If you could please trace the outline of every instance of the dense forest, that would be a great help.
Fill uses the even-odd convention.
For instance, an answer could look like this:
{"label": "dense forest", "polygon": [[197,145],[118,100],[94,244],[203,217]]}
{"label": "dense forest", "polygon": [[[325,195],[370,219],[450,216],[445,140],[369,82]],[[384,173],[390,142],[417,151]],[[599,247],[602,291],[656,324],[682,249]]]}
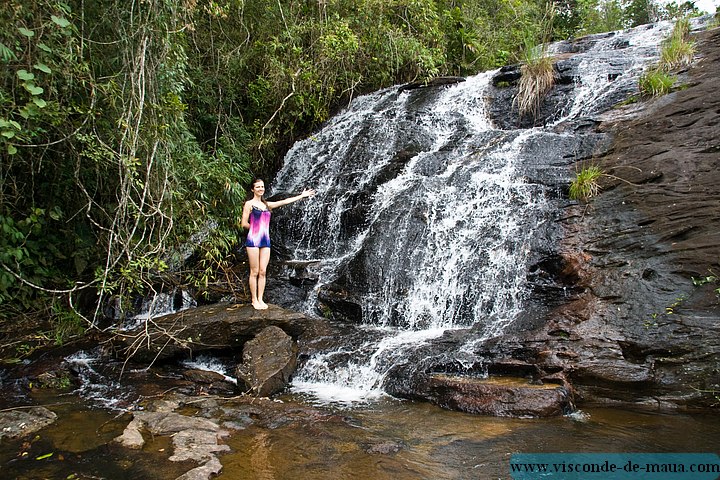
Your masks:
{"label": "dense forest", "polygon": [[[422,82],[441,75],[468,75],[521,60],[523,52],[544,42],[622,28],[698,11],[692,2],[660,6],[651,0],[562,0],[552,4],[539,0],[172,0],[95,0],[7,0],[0,5],[0,198],[0,326],[30,315],[50,320],[55,342],[95,324],[112,298],[122,311],[130,311],[129,299],[146,291],[163,278],[203,290],[225,271],[238,236],[239,218],[249,181],[256,175],[271,177],[289,146],[315,129],[357,95],[404,82]],[[193,245],[194,255],[187,261],[184,245]]]}

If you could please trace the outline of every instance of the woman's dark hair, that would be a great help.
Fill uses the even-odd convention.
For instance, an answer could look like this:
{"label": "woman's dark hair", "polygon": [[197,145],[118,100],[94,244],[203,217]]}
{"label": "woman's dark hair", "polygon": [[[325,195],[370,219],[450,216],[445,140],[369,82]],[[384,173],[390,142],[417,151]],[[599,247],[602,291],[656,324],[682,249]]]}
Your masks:
{"label": "woman's dark hair", "polygon": [[[261,182],[265,183],[263,179],[261,178],[255,177],[250,184],[250,190],[248,198],[250,201],[253,197],[254,199],[254,194],[253,189],[256,183]],[[265,205],[268,210],[270,210],[270,208],[263,195],[261,198],[262,203]]]}

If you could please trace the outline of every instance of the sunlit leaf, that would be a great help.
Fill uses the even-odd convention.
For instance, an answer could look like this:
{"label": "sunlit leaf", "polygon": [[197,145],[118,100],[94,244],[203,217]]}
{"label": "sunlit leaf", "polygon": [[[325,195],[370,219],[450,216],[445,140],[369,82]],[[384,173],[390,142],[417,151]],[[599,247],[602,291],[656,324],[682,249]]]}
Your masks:
{"label": "sunlit leaf", "polygon": [[62,28],[67,28],[70,24],[70,22],[66,19],[62,17],[58,17],[54,15],[51,15],[51,20],[55,23]]}
{"label": "sunlit leaf", "polygon": [[34,68],[43,72],[49,74],[51,73],[51,69],[46,65],[42,63],[39,63],[34,65]]}
{"label": "sunlit leaf", "polygon": [[43,43],[39,43],[38,42],[37,47],[44,51],[48,53],[52,53],[52,49],[45,44]]}
{"label": "sunlit leaf", "polygon": [[21,69],[16,72],[16,74],[21,80],[26,81],[33,80],[35,77],[33,73],[29,72],[28,73],[25,69]]}
{"label": "sunlit leaf", "polygon": [[41,87],[38,87],[32,83],[24,83],[23,85],[31,94],[32,95],[38,95],[42,94],[45,90]]}
{"label": "sunlit leaf", "polygon": [[40,108],[46,107],[47,103],[44,99],[37,97],[33,97],[33,102]]}
{"label": "sunlit leaf", "polygon": [[18,31],[23,35],[29,38],[33,37],[36,34],[31,30],[27,29],[23,27],[18,27]]}
{"label": "sunlit leaf", "polygon": [[42,460],[50,457],[54,455],[54,452],[53,452],[46,454],[36,457],[36,460]]}
{"label": "sunlit leaf", "polygon": [[1,135],[4,137],[9,139],[14,137],[15,136],[15,132],[13,131],[5,130],[1,132],[0,131],[0,135]]}

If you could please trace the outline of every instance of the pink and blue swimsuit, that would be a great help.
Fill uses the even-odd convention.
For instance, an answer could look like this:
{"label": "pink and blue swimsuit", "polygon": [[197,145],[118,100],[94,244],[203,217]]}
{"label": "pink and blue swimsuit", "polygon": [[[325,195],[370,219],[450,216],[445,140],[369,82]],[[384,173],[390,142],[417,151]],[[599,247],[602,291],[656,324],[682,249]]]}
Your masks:
{"label": "pink and blue swimsuit", "polygon": [[253,206],[249,218],[250,229],[247,235],[245,246],[248,247],[270,247],[270,242],[269,229],[271,214],[270,210],[263,210]]}

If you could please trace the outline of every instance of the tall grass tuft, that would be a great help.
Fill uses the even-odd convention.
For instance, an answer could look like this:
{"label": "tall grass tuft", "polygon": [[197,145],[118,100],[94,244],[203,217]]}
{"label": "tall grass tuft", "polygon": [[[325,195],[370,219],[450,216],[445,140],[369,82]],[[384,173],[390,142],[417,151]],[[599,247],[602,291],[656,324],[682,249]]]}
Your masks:
{"label": "tall grass tuft", "polygon": [[688,65],[692,62],[695,52],[695,43],[689,41],[690,25],[688,18],[681,18],[676,21],[671,34],[663,43],[661,51],[660,67],[666,71],[683,66]]}
{"label": "tall grass tuft", "polygon": [[675,81],[675,78],[659,68],[655,68],[648,71],[641,76],[639,80],[639,86],[640,90],[644,95],[655,96],[661,96],[669,93]]}
{"label": "tall grass tuft", "polygon": [[690,64],[695,54],[695,44],[689,41],[690,31],[690,20],[686,17],[677,20],[669,37],[663,41],[658,65],[642,75],[639,81],[639,89],[644,95],[659,96],[669,93],[675,82],[675,77],[667,73],[672,70]]}
{"label": "tall grass tuft", "polygon": [[598,182],[599,178],[604,175],[599,166],[591,165],[581,169],[580,171],[576,173],[576,178],[571,182],[569,190],[570,199],[586,201],[599,193],[600,188]]}
{"label": "tall grass tuft", "polygon": [[541,100],[554,84],[555,80],[552,58],[548,56],[545,48],[543,47],[532,45],[526,42],[526,47],[524,51],[523,64],[521,67],[521,77],[518,83],[518,92],[514,101],[521,116],[527,113],[537,114]]}

